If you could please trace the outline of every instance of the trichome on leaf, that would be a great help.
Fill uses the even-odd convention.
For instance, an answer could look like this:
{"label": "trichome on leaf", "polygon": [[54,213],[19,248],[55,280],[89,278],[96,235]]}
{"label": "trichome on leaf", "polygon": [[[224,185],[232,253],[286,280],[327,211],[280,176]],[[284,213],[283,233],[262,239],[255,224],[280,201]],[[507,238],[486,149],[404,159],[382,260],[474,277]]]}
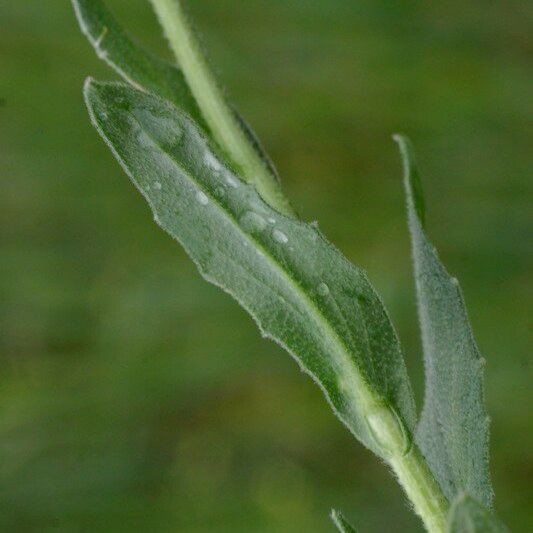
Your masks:
{"label": "trichome on leaf", "polygon": [[[505,531],[489,510],[492,494],[488,470],[488,425],[483,403],[481,360],[469,325],[461,292],[456,281],[447,274],[425,233],[423,195],[410,144],[405,137],[397,136],[404,159],[405,183],[426,374],[425,404],[419,421],[397,334],[382,302],[363,271],[349,262],[314,226],[298,219],[283,193],[274,167],[251,129],[226,101],[204,58],[178,0],[151,0],[178,63],[173,65],[151,56],[130,39],[100,0],[72,0],[81,27],[98,54],[122,77],[123,82],[86,81],[84,93],[92,123],[150,206],[156,222],[183,246],[205,279],[232,295],[253,317],[262,333],[285,348],[322,389],[333,410],[355,436],[391,467],[428,531],[438,533]],[[332,519],[341,532],[355,531],[339,511],[332,511]]]}

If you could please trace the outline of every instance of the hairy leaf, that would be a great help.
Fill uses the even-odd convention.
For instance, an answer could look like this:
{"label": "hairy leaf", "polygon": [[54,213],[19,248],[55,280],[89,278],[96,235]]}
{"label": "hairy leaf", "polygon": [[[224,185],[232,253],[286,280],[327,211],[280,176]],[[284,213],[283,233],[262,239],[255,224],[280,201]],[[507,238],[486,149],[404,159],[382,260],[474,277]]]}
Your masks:
{"label": "hairy leaf", "polygon": [[461,494],[455,501],[450,510],[448,521],[448,533],[506,533],[510,530],[500,522],[493,514],[479,503],[473,498],[466,494]]}
{"label": "hairy leaf", "polygon": [[403,156],[405,173],[404,183],[407,199],[408,218],[412,245],[419,315],[426,372],[425,403],[417,431],[416,439],[444,493],[452,501],[458,493],[467,492],[489,507],[492,497],[488,465],[488,420],[484,405],[482,376],[484,360],[480,356],[470,326],[462,294],[457,281],[449,275],[440,261],[436,251],[429,241],[423,227],[424,208],[421,187],[412,149],[409,140],[401,136],[396,136]]}
{"label": "hairy leaf", "polygon": [[[185,111],[208,133],[208,128],[182,72],[177,66],[154,57],[129,38],[127,34],[109,11],[102,0],[72,0],[74,8],[80,27],[94,48],[98,56],[110,66],[126,81],[139,88],[145,89],[170,101]],[[236,110],[232,109],[239,124],[254,149],[272,175],[279,179],[276,168],[252,129]]]}
{"label": "hairy leaf", "polygon": [[148,90],[172,102],[185,111],[199,123],[204,124],[200,110],[186,82],[182,71],[169,63],[154,57],[131,40],[101,0],[72,0],[74,8],[80,27],[94,48],[98,56],[116,71],[123,78],[134,86]]}
{"label": "hairy leaf", "polygon": [[253,317],[264,335],[273,339],[287,349],[322,388],[337,415],[364,444],[383,457],[386,453],[372,423],[376,413],[394,411],[407,449],[415,418],[413,399],[396,335],[381,302],[363,272],[352,265],[312,226],[281,215],[264,202],[253,187],[241,181],[218,157],[210,142],[186,115],[166,101],[121,84],[87,82],[85,94],[92,121],[134,183],[149,203],[158,224],[182,244],[205,278],[231,294]]}
{"label": "hairy leaf", "polygon": [[348,522],[340,511],[336,510],[332,510],[331,517],[333,521],[340,533],[356,533],[355,528]]}
{"label": "hairy leaf", "polygon": [[236,109],[232,108],[232,110],[239,125],[244,132],[249,142],[261,159],[267,169],[278,182],[280,182],[280,177],[276,167],[272,160],[266,151],[261,141],[255,132],[245,119],[240,114]]}

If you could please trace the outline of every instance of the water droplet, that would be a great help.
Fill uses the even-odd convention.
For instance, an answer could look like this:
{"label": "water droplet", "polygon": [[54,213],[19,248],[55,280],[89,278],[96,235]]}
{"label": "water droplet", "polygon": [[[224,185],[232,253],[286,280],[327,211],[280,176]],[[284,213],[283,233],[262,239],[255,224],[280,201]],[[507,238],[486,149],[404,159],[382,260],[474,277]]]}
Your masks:
{"label": "water droplet", "polygon": [[239,182],[234,178],[232,176],[226,175],[225,177],[226,183],[230,186],[234,188],[238,188],[239,186]]}
{"label": "water droplet", "polygon": [[282,244],[286,244],[289,240],[287,236],[282,232],[277,229],[273,231],[272,235],[275,241]]}
{"label": "water droplet", "polygon": [[260,232],[264,230],[267,224],[263,217],[256,213],[251,211],[247,211],[241,218],[240,221],[243,227],[246,231],[253,232]]}
{"label": "water droplet", "polygon": [[318,293],[323,296],[325,296],[329,295],[330,291],[330,290],[327,284],[322,282],[318,286]]}
{"label": "water droplet", "polygon": [[196,200],[202,205],[207,205],[209,200],[205,193],[201,192],[203,191],[198,191],[196,194]]}
{"label": "water droplet", "polygon": [[268,219],[268,222],[271,224],[275,224],[276,222],[276,220],[275,219],[271,217],[271,218]]}
{"label": "water droplet", "polygon": [[154,182],[154,187],[156,190],[160,190],[162,189],[162,185],[159,181],[155,181],[157,182]]}
{"label": "water droplet", "polygon": [[208,152],[204,155],[204,164],[212,170],[216,172],[218,172],[222,170],[222,166],[218,160],[212,153]]}

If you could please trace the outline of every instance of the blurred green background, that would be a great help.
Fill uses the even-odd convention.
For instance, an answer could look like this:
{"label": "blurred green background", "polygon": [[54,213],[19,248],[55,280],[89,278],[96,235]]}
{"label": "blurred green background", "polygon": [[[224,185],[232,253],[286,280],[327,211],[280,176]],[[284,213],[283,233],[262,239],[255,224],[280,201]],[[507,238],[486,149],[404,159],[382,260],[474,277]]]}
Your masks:
{"label": "blurred green background", "polygon": [[[89,124],[80,91],[85,76],[115,78],[97,59],[78,29],[69,1],[0,0],[0,242],[0,529],[4,531],[333,532],[327,515],[332,505],[341,508],[363,532],[422,531],[391,475],[334,418],[320,393],[283,351],[259,337],[252,322],[228,296],[203,282],[181,249],[155,225],[146,206]],[[533,431],[531,425],[531,320],[527,315],[532,293],[527,271],[531,264],[531,172],[532,76],[531,5],[525,2],[337,0],[201,0],[188,2],[209,54],[233,100],[262,137],[283,177],[286,191],[306,219],[319,219],[323,231],[355,262],[365,268],[385,300],[401,336],[420,406],[422,385],[420,351],[398,155],[390,134],[401,129],[411,136],[417,148],[427,194],[430,233],[448,267],[462,282],[479,345],[487,360],[487,398],[492,419],[492,466],[498,511],[514,531],[526,531],[532,526]],[[146,0],[109,0],[118,18],[153,51],[169,56]]]}

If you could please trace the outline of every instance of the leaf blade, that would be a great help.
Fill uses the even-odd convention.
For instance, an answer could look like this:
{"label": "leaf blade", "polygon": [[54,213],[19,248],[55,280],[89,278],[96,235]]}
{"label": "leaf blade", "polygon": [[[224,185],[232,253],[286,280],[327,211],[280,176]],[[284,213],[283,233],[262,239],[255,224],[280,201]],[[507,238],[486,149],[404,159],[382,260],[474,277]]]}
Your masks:
{"label": "leaf blade", "polygon": [[[71,0],[80,28],[99,56],[126,81],[135,87],[145,89],[171,102],[186,112],[210,135],[209,128],[180,68],[172,64],[154,57],[134,42],[120,25],[102,0]],[[232,106],[231,111],[251,146],[257,154],[270,174],[279,182],[279,175],[274,164],[252,128]]]}
{"label": "leaf blade", "polygon": [[75,13],[81,29],[95,50],[96,54],[112,68],[126,81],[136,87],[145,89],[170,101],[186,112],[205,128],[205,123],[200,110],[188,86],[182,71],[173,65],[151,55],[129,38],[127,34],[107,8],[103,0],[72,0]]}
{"label": "leaf blade", "polygon": [[399,145],[404,164],[404,181],[416,284],[417,299],[426,374],[425,400],[416,435],[416,439],[445,495],[452,501],[458,493],[468,492],[489,508],[492,498],[488,459],[488,419],[484,405],[482,370],[484,361],[480,356],[469,322],[463,296],[456,279],[450,276],[442,264],[424,229],[424,208],[419,177],[411,144],[406,137],[398,135],[394,138]]}
{"label": "leaf blade", "polygon": [[253,187],[242,182],[217,158],[208,141],[186,115],[161,99],[120,84],[88,82],[84,93],[93,123],[153,210],[158,224],[183,245],[204,277],[230,294],[250,313],[263,333],[285,348],[322,389],[336,414],[363,444],[382,457],[385,453],[373,434],[361,405],[374,402],[373,406],[392,407],[407,433],[414,428],[415,413],[412,393],[396,335],[382,304],[363,272],[353,266],[311,226],[280,214],[263,201]]}
{"label": "leaf blade", "polygon": [[466,494],[461,494],[454,501],[449,513],[448,522],[448,533],[508,533],[508,528],[496,517],[473,498]]}

